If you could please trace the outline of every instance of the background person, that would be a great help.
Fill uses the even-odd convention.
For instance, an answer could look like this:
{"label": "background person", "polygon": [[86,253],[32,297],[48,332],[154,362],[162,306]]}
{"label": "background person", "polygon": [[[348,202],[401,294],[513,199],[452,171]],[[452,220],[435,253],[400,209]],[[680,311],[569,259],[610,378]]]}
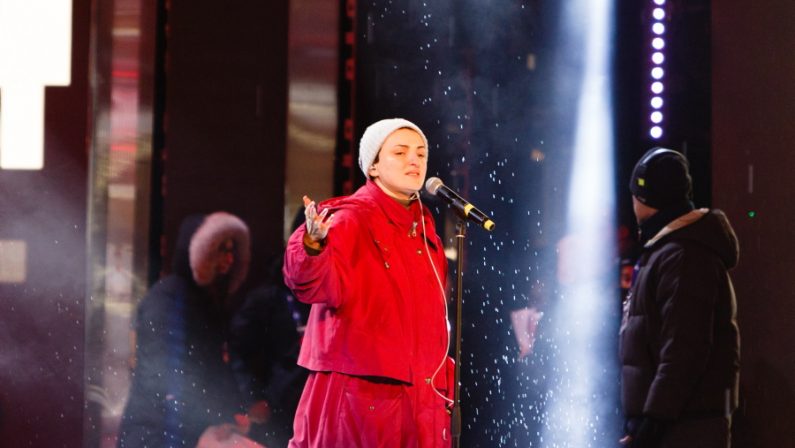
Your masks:
{"label": "background person", "polygon": [[[131,389],[120,427],[118,447],[195,447],[202,433],[209,427],[224,424],[236,427],[235,414],[242,412],[240,396],[228,360],[227,345],[231,298],[241,285],[247,274],[250,256],[248,227],[238,218],[222,211],[205,216],[196,215],[186,218],[181,225],[173,260],[173,272],[156,283],[138,306],[135,327],[136,347]],[[243,433],[248,429],[242,425],[238,430]]]}
{"label": "background person", "polygon": [[727,271],[737,264],[739,251],[736,236],[725,215],[719,210],[695,209],[690,201],[692,189],[687,160],[678,152],[663,148],[654,148],[645,154],[634,167],[630,184],[642,248],[635,270],[633,282],[626,300],[620,334],[620,356],[622,367],[622,402],[627,422],[627,435],[620,441],[631,448],[676,447],[724,448],[730,446],[731,415],[738,403],[739,341],[734,291]]}
{"label": "background person", "polygon": [[281,271],[285,252],[281,251],[269,262],[264,282],[246,294],[243,304],[236,311],[231,321],[229,346],[232,366],[247,409],[251,427],[247,436],[269,447],[285,447],[292,434],[292,424],[297,406],[308,372],[297,364],[299,349],[309,312],[309,305],[299,302],[285,285]]}

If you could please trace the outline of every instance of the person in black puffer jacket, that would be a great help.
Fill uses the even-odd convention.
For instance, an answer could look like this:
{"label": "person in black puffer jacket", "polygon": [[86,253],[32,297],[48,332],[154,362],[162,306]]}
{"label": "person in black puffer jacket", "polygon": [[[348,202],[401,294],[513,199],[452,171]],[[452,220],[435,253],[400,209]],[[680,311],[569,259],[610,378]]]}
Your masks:
{"label": "person in black puffer jacket", "polygon": [[117,448],[148,448],[195,447],[204,431],[211,427],[227,424],[229,431],[246,432],[238,423],[236,414],[243,415],[242,402],[228,358],[228,322],[233,296],[246,278],[250,257],[250,240],[248,226],[236,216],[223,212],[216,212],[206,216],[196,215],[187,217],[181,225],[173,256],[173,272],[156,283],[138,305],[135,326],[136,351],[130,391],[118,434]]}
{"label": "person in black puffer jacket", "polygon": [[630,185],[643,250],[635,267],[632,286],[625,300],[620,336],[620,347],[622,404],[626,418],[626,435],[620,442],[629,448],[730,447],[731,414],[737,408],[740,352],[735,297],[728,271],[737,265],[739,251],[737,238],[725,214],[719,210],[695,209],[690,200],[692,188],[687,161],[683,155],[670,149],[654,148],[645,154],[635,166]]}

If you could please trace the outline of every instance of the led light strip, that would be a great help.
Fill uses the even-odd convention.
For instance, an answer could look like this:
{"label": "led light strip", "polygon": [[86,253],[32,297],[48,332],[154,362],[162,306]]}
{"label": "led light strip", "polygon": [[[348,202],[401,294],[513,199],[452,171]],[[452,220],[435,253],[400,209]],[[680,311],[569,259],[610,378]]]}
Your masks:
{"label": "led light strip", "polygon": [[655,140],[660,139],[663,135],[663,112],[664,100],[662,95],[665,89],[664,82],[664,78],[665,72],[663,66],[665,59],[665,53],[664,51],[666,44],[664,37],[666,29],[664,22],[666,15],[665,7],[666,0],[652,0],[652,4],[651,41],[650,39],[652,65],[650,71],[650,82],[649,86],[651,94],[650,105],[650,113],[649,117],[650,123],[649,135]]}

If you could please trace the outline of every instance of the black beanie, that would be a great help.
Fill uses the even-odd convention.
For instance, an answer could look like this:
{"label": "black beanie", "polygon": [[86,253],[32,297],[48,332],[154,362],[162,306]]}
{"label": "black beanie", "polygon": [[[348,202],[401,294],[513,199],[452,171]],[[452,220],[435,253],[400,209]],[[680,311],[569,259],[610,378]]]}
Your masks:
{"label": "black beanie", "polygon": [[659,210],[685,203],[692,199],[692,182],[689,172],[689,165],[685,157],[680,153],[670,149],[654,147],[642,156],[633,169],[629,187],[631,192],[639,201],[648,206]]}

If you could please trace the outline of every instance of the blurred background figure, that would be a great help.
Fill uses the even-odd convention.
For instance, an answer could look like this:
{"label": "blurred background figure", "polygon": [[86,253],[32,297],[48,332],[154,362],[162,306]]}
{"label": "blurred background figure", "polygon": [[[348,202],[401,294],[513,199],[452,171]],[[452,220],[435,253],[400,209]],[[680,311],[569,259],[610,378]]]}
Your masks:
{"label": "blurred background figure", "polygon": [[539,323],[543,315],[540,290],[544,289],[542,283],[534,284],[531,290],[531,295],[527,306],[510,312],[511,326],[516,339],[519,350],[518,359],[524,359],[532,354],[536,336],[536,331]]}
{"label": "blurred background figure", "polygon": [[265,281],[246,295],[244,302],[234,315],[231,322],[230,351],[233,368],[251,424],[249,437],[261,443],[275,447],[286,446],[292,434],[292,424],[296,408],[308,374],[307,370],[297,365],[298,355],[310,307],[296,300],[289,289],[285,286],[281,270],[283,259],[283,251],[272,256],[269,262]]}
{"label": "blurred background figure", "polygon": [[634,266],[637,260],[640,249],[635,236],[626,225],[620,225],[618,229],[617,243],[619,271],[619,307],[623,302],[631,286],[633,277]]}
{"label": "blurred background figure", "polygon": [[209,426],[226,425],[230,433],[248,431],[246,418],[234,418],[242,402],[229,361],[228,344],[228,323],[233,305],[232,298],[246,277],[250,260],[249,232],[245,223],[235,216],[224,212],[218,212],[205,216],[195,215],[184,219],[179,232],[173,262],[173,273],[159,281],[138,305],[134,332],[136,347],[131,390],[120,428],[118,447],[147,447],[196,446],[201,435]]}

